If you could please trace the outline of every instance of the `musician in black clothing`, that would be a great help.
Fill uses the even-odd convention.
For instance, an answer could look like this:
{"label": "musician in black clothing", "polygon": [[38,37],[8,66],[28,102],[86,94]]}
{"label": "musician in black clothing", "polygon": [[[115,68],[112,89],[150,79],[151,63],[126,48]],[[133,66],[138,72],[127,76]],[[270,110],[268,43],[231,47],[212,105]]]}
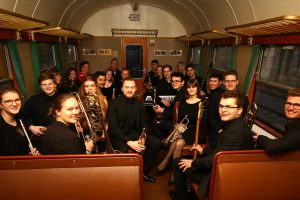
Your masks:
{"label": "musician in black clothing", "polygon": [[207,194],[209,186],[210,173],[211,173],[214,155],[218,152],[226,150],[235,150],[252,149],[254,142],[252,138],[252,134],[250,128],[246,124],[244,120],[241,116],[243,110],[242,105],[242,98],[240,93],[233,91],[235,92],[227,92],[223,93],[220,101],[219,108],[219,112],[222,120],[225,124],[225,128],[223,130],[220,134],[216,148],[212,149],[209,147],[202,148],[200,145],[194,146],[193,145],[193,149],[196,149],[200,155],[196,160],[178,158],[173,164],[173,170],[175,181],[175,191],[170,191],[169,194],[172,200],[176,200],[185,199],[187,194],[186,181],[186,176],[190,178],[194,181],[199,184],[199,192],[203,194]]}
{"label": "musician in black clothing", "polygon": [[196,76],[195,66],[192,64],[188,64],[185,69],[186,71],[185,82],[186,82],[191,79],[197,79],[198,82],[201,86],[201,96],[204,96],[207,92],[206,86],[206,82],[204,81],[203,83],[203,78],[198,76],[197,74]]}
{"label": "musician in black clothing", "polygon": [[121,71],[118,68],[118,59],[116,58],[112,58],[110,64],[110,68],[109,68],[113,73],[112,72],[113,78],[113,83],[116,85],[120,84],[122,79],[121,75]]}
{"label": "musician in black clothing", "polygon": [[[229,70],[225,72],[223,76],[224,76],[224,80],[225,90],[228,91],[238,91],[238,87],[239,83],[237,71],[235,70]],[[240,93],[242,94],[244,104],[243,105],[243,111],[242,116],[245,116],[246,113],[248,108],[249,102],[248,97],[244,94]]]}
{"label": "musician in black clothing", "polygon": [[16,116],[19,112],[21,105],[21,99],[19,94],[14,88],[8,87],[3,87],[0,92],[0,109],[1,113],[0,118],[0,156],[23,155],[25,155],[29,153],[28,143],[19,121]]}
{"label": "musician in black clothing", "polygon": [[219,109],[218,109],[220,101],[223,91],[221,87],[222,83],[222,75],[218,73],[214,72],[216,73],[211,74],[209,78],[209,82],[208,82],[210,90],[209,100],[209,104],[208,108],[205,112],[207,113],[207,121],[209,132],[209,136],[208,134],[209,139],[209,143],[211,147],[215,147],[217,143],[217,137],[219,132],[221,132],[222,128],[222,121],[219,114]]}
{"label": "musician in black clothing", "polygon": [[50,125],[54,120],[53,116],[48,115],[50,106],[57,95],[56,92],[56,83],[55,85],[53,74],[46,71],[40,74],[39,81],[42,91],[41,93],[30,97],[26,102],[21,108],[19,116],[23,119],[27,127],[28,127],[32,134],[39,138],[33,141],[34,145],[39,149],[41,143],[41,139],[39,136],[43,135],[47,128],[46,127]]}
{"label": "musician in black clothing", "polygon": [[184,85],[184,76],[182,73],[178,72],[173,72],[171,75],[171,85],[174,91],[178,92],[177,93],[175,97],[173,102],[167,107],[162,107],[159,105],[155,105],[153,108],[155,113],[158,114],[162,115],[162,120],[160,123],[154,122],[153,128],[153,132],[155,136],[159,138],[163,138],[167,136],[169,132],[173,129],[173,111],[174,103],[181,100],[185,99],[185,94],[186,88]]}
{"label": "musician in black clothing", "polygon": [[267,137],[262,135],[254,136],[255,139],[257,139],[257,144],[269,153],[283,153],[300,149],[300,89],[292,89],[288,92],[288,96],[284,106],[286,118],[288,119],[288,122],[286,126],[286,132],[282,138],[276,139],[273,140]]}
{"label": "musician in black clothing", "polygon": [[134,79],[128,78],[123,81],[122,89],[123,95],[109,102],[108,111],[108,133],[110,136],[112,144],[115,150],[118,150],[122,152],[128,152],[129,148],[137,152],[145,151],[143,155],[144,163],[144,180],[150,182],[155,182],[155,178],[148,175],[149,168],[151,164],[154,160],[162,145],[161,141],[154,137],[148,134],[146,140],[145,146],[138,143],[138,138],[142,131],[142,129],[146,127],[143,104],[134,98],[135,93],[137,89]]}
{"label": "musician in black clothing", "polygon": [[55,116],[55,121],[48,127],[45,133],[42,143],[42,154],[83,154],[87,153],[88,154],[92,152],[94,146],[92,140],[84,140],[83,135],[79,134],[74,131],[74,123],[76,123],[78,119],[80,110],[79,105],[76,99],[73,95],[65,93],[60,95],[54,100],[52,109],[51,110],[51,114]]}
{"label": "musician in black clothing", "polygon": [[156,71],[156,69],[159,63],[158,60],[155,59],[151,61],[151,69],[152,67],[151,71],[148,72],[146,76],[144,81],[144,85],[147,89],[148,90],[152,88],[150,87],[156,87],[157,84],[159,79],[158,78]]}

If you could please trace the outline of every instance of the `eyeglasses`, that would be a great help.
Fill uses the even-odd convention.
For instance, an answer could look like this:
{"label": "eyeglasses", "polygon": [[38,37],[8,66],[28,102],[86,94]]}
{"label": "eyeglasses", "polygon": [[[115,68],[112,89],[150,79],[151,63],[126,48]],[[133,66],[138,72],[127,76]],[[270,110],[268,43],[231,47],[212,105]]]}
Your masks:
{"label": "eyeglasses", "polygon": [[176,80],[172,80],[169,82],[174,83],[179,83],[183,81]]}
{"label": "eyeglasses", "polygon": [[228,83],[234,83],[238,80],[226,80],[223,82]]}
{"label": "eyeglasses", "polygon": [[298,103],[285,102],[285,107],[288,108],[292,106],[294,108],[298,110],[300,110],[300,104]]}
{"label": "eyeglasses", "polygon": [[18,105],[21,104],[21,99],[16,99],[14,100],[10,100],[2,101],[8,106],[14,105],[12,104],[14,103]]}
{"label": "eyeglasses", "polygon": [[234,106],[226,105],[219,104],[219,108],[221,111],[224,107],[225,109],[226,110],[236,108],[240,108],[238,106]]}

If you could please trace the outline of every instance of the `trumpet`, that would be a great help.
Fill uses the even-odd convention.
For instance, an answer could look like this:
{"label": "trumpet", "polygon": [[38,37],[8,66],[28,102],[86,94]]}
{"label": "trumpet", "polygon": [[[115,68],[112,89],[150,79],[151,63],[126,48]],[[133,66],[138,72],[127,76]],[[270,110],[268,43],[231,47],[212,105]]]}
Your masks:
{"label": "trumpet", "polygon": [[172,131],[168,137],[162,141],[165,144],[167,144],[171,142],[172,143],[181,136],[181,134],[185,132],[188,128],[187,126],[189,122],[188,115],[187,115],[181,120],[182,121],[176,124],[175,125]]}
{"label": "trumpet", "polygon": [[19,121],[21,125],[23,131],[25,135],[28,142],[28,145],[31,153],[34,157],[35,156],[39,154],[35,151],[31,141],[27,132],[21,119],[19,119]]}
{"label": "trumpet", "polygon": [[252,128],[254,121],[257,110],[257,106],[255,102],[253,102],[252,105],[249,105],[246,113],[244,118],[247,125],[251,128]]}
{"label": "trumpet", "polygon": [[[146,140],[146,130],[147,129],[143,128],[142,132],[138,139],[138,143],[141,145],[145,146]],[[141,152],[140,152],[141,154],[143,153]]]}
{"label": "trumpet", "polygon": [[[162,122],[163,118],[163,114],[161,113],[157,113],[155,117],[154,121],[156,124],[160,124]],[[156,105],[157,107],[156,100],[156,90],[154,87],[153,92],[153,102],[154,110]]]}

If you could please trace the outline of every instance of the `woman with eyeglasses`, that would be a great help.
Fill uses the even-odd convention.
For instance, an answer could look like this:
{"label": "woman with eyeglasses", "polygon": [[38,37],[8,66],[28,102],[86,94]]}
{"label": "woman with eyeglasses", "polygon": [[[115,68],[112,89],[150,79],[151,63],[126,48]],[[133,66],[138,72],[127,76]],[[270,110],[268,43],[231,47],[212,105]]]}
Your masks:
{"label": "woman with eyeglasses", "polygon": [[21,98],[17,90],[11,87],[6,86],[0,90],[0,108],[1,112],[0,121],[0,156],[21,155],[25,155],[29,153],[28,144],[24,133],[22,129],[19,121],[16,115],[18,114],[21,107]]}

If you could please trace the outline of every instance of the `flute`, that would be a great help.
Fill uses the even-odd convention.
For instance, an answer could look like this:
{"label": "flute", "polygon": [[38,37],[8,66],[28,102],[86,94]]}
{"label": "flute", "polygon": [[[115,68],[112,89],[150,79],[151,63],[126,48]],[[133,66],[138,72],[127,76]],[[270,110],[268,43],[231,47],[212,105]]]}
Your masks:
{"label": "flute", "polygon": [[24,133],[28,142],[28,144],[31,154],[34,156],[38,155],[34,149],[33,145],[32,144],[28,134],[21,119],[19,119],[19,121],[23,130]]}

